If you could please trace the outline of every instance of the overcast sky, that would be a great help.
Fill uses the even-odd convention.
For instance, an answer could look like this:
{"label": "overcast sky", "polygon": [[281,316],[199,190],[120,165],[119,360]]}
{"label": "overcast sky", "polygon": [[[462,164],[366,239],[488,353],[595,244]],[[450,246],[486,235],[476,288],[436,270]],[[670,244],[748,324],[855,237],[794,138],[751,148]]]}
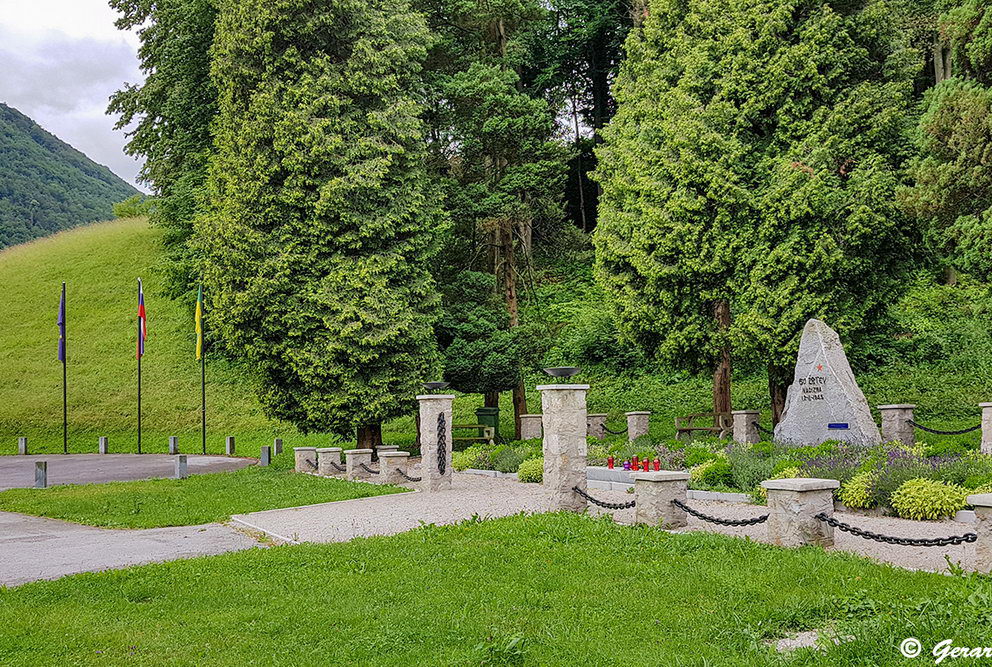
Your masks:
{"label": "overcast sky", "polygon": [[105,114],[109,96],[126,82],[135,83],[142,81],[136,54],[138,43],[136,35],[117,30],[113,23],[116,16],[104,0],[0,0],[0,100],[29,116],[47,130],[84,153],[93,160],[108,167],[126,181],[133,184],[141,164],[123,152],[124,132],[112,129],[117,118]]}

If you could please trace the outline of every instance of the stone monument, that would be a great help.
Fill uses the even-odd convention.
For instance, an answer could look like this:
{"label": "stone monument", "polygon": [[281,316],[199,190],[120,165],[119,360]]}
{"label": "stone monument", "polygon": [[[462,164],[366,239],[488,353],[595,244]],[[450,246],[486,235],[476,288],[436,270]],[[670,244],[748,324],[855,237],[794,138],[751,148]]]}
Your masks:
{"label": "stone monument", "polygon": [[781,442],[802,445],[814,445],[829,440],[839,440],[862,445],[877,445],[882,440],[864,395],[858,386],[837,333],[820,320],[810,319],[805,326],[801,339],[793,384],[789,387],[782,419],[775,429],[775,439]]}

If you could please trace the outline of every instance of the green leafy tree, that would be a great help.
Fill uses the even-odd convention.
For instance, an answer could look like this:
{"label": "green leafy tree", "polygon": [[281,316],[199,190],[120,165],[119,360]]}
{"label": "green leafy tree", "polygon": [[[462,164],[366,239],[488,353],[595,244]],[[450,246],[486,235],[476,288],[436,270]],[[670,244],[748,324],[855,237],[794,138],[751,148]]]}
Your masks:
{"label": "green leafy tree", "polygon": [[357,432],[358,446],[374,446],[381,438],[380,423],[410,410],[421,383],[434,375],[438,359],[433,329],[439,303],[429,267],[442,221],[424,166],[424,128],[414,95],[429,42],[426,24],[403,2],[384,3],[241,0],[221,2],[212,72],[221,97],[210,183],[212,210],[197,226],[206,259],[205,274],[212,301],[213,326],[227,347],[246,357],[258,371],[264,410],[307,431]]}

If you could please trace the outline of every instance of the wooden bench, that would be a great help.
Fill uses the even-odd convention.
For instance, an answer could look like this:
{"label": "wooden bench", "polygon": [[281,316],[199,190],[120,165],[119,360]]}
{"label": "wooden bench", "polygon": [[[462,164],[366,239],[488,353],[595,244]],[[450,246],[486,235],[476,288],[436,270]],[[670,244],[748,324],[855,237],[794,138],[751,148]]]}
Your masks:
{"label": "wooden bench", "polygon": [[[457,451],[474,443],[485,443],[491,446],[494,445],[495,435],[495,428],[480,424],[452,424],[452,448]],[[458,430],[475,430],[478,435],[454,437],[454,432]],[[464,445],[462,448],[457,445]]]}
{"label": "wooden bench", "polygon": [[[715,434],[719,438],[724,439],[730,437],[733,432],[733,416],[729,413],[696,413],[675,418],[676,440],[686,440],[695,432]],[[712,426],[697,425],[695,420],[707,420],[712,422]]]}

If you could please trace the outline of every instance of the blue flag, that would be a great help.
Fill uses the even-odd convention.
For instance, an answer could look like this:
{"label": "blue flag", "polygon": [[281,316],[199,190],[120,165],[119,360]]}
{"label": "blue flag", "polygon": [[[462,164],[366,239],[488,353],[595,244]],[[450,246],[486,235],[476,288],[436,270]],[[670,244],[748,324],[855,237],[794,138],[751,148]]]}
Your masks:
{"label": "blue flag", "polygon": [[66,361],[66,330],[65,326],[66,318],[65,314],[66,302],[66,283],[63,282],[57,324],[59,328],[58,355],[58,360],[64,364]]}

